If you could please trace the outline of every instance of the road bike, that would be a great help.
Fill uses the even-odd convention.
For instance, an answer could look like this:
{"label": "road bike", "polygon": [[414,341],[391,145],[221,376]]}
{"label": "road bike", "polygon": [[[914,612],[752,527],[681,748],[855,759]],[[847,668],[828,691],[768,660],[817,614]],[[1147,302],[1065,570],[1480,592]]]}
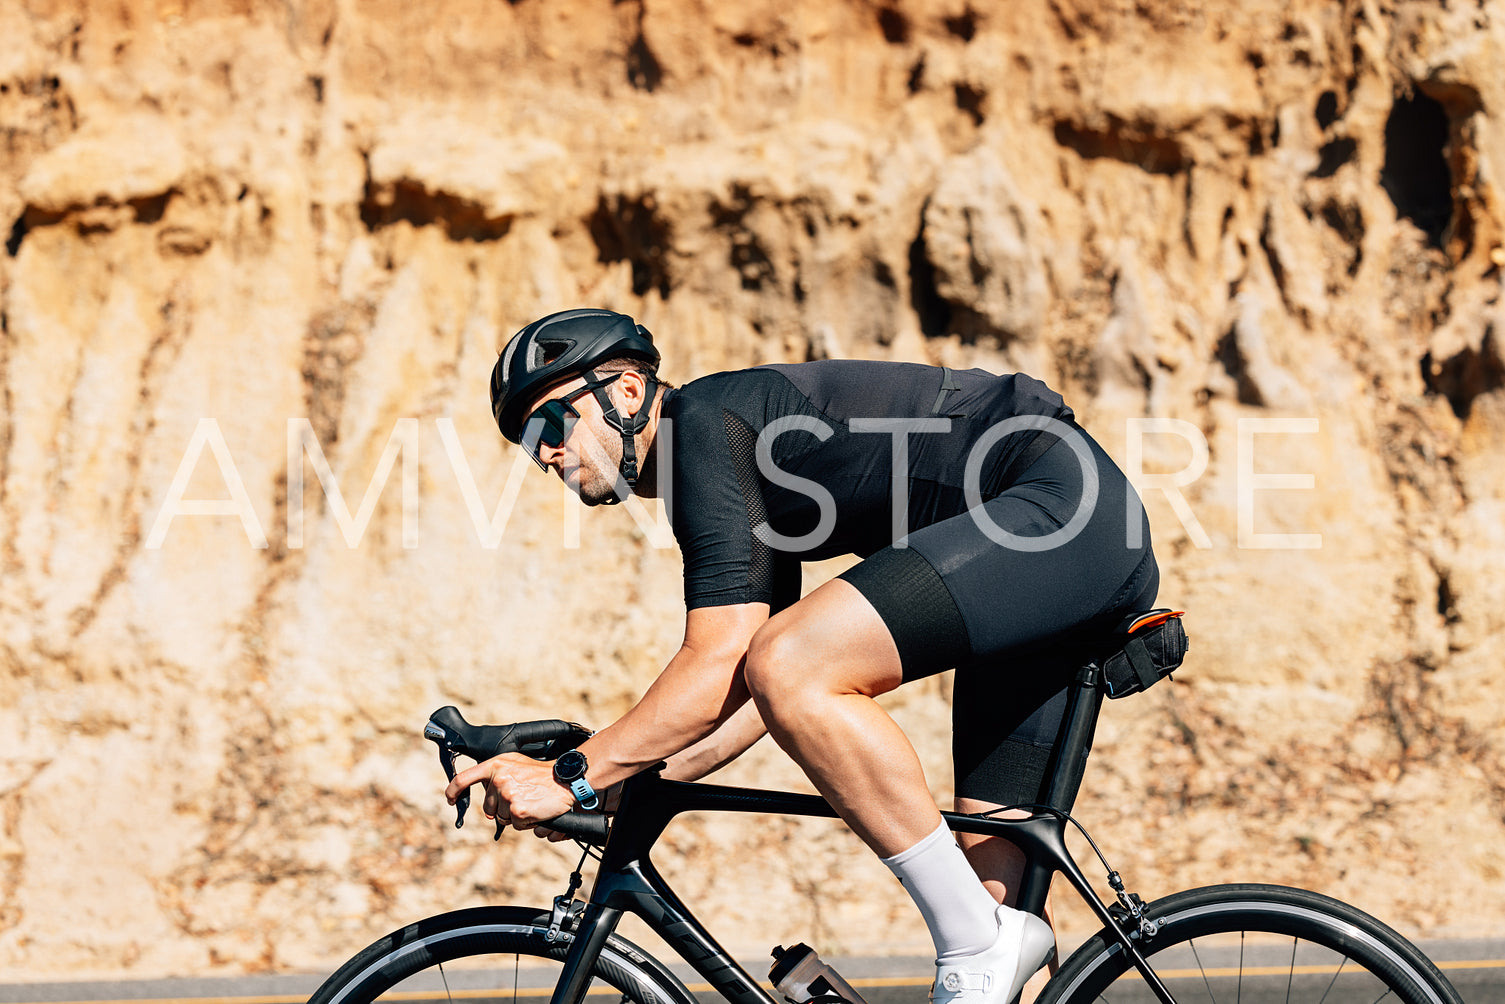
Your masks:
{"label": "road bike", "polygon": [[[1327,896],[1274,885],[1224,884],[1175,893],[1148,903],[1129,889],[1070,811],[1078,794],[1106,686],[1104,669],[1134,641],[1122,630],[1104,637],[1074,678],[1043,804],[1016,807],[1029,815],[942,813],[953,831],[1005,837],[1021,848],[1027,861],[1017,903],[1040,915],[1054,874],[1058,872],[1103,925],[1065,960],[1037,998],[1040,1004],[1099,1004],[1282,1001],[1288,1004],[1464,1004],[1446,978],[1415,946],[1375,918]],[[450,912],[419,921],[379,939],[338,969],[310,999],[310,1004],[363,1004],[379,1000],[541,1000],[545,994],[520,988],[521,960],[553,966],[549,1004],[579,1004],[592,986],[607,986],[625,1004],[698,1004],[696,997],[669,967],[614,932],[627,912],[639,917],[729,1004],[784,1004],[720,946],[666,882],[650,860],[653,846],[673,818],[689,810],[833,817],[835,811],[819,796],[668,780],[652,769],[624,782],[614,814],[571,812],[547,824],[600,852],[596,877],[588,900],[575,898],[582,881],[578,868],[551,909],[494,905]],[[425,728],[451,778],[457,754],[481,761],[504,751],[551,759],[589,735],[579,726],[556,720],[501,726],[472,726],[452,707],[436,711]],[[1103,867],[1116,902],[1100,897],[1066,846],[1068,826],[1077,827]],[[489,983],[475,988],[468,964],[479,962]],[[457,827],[464,819],[468,797],[457,804]]]}

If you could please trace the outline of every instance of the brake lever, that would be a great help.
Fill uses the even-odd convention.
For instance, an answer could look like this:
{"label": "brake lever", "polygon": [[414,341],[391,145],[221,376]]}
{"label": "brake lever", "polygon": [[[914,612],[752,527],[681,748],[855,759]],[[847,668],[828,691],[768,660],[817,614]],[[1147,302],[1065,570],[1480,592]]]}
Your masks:
{"label": "brake lever", "polygon": [[[456,775],[455,761],[456,753],[452,746],[449,731],[431,720],[425,725],[424,736],[438,745],[439,760],[448,780],[453,781]],[[461,828],[470,802],[470,795],[468,787],[456,799],[457,818],[455,824],[455,828]],[[497,837],[500,837],[500,825]]]}

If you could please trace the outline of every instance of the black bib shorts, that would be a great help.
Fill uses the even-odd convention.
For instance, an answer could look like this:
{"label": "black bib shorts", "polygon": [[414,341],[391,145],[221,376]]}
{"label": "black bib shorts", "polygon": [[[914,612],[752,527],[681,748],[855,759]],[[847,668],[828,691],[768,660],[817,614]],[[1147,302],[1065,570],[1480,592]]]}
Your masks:
{"label": "black bib shorts", "polygon": [[[1116,625],[1127,613],[1152,608],[1160,579],[1137,494],[1096,442],[1085,436],[1100,488],[1090,516],[1074,537],[1040,551],[1012,549],[987,536],[981,526],[996,525],[1024,540],[1043,540],[1067,526],[1082,502],[1084,474],[1078,456],[1063,439],[1048,448],[1012,485],[984,502],[981,513],[968,512],[911,532],[906,547],[887,547],[842,574],[879,612],[899,648],[906,682],[956,668],[953,692],[953,755],[956,795],[1001,804],[1024,804],[1044,801],[1051,751],[1064,724],[1068,686],[1088,657],[1081,641]],[[1128,521],[1139,528],[1142,547],[1126,546]]]}

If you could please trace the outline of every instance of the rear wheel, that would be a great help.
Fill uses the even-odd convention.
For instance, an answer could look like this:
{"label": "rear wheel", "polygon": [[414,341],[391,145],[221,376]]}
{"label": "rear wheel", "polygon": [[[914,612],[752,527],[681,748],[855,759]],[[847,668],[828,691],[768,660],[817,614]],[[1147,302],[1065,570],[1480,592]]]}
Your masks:
{"label": "rear wheel", "polygon": [[[1139,948],[1179,1004],[1265,1004],[1464,1004],[1438,969],[1410,943],[1379,921],[1336,900],[1301,890],[1259,885],[1225,885],[1178,893],[1149,905],[1148,914],[1159,926],[1153,938],[1139,939]],[[1072,954],[1040,995],[1040,1004],[1133,1004],[1158,1000],[1119,945],[1103,930]]]}
{"label": "rear wheel", "polygon": [[[369,946],[339,969],[311,996],[309,1004],[368,1004],[373,1001],[434,1002],[487,1001],[548,1002],[572,939],[569,931],[561,931],[557,941],[547,941],[551,912],[521,907],[486,907],[449,913],[427,919],[394,932]],[[667,969],[629,942],[614,935],[609,937],[593,970],[593,987],[611,987],[620,1001],[641,1004],[697,1004],[691,994]]]}

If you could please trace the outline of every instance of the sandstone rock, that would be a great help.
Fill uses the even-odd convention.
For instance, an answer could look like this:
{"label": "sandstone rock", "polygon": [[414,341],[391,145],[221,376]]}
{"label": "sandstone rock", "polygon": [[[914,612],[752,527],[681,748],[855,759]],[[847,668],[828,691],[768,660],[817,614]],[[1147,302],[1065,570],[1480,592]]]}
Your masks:
{"label": "sandstone rock", "polygon": [[948,162],[926,207],[923,222],[926,254],[935,270],[936,293],[953,306],[952,330],[971,338],[988,335],[1004,345],[1014,341],[1033,342],[1045,321],[1048,296],[1045,267],[1038,234],[1044,229],[1036,208],[1023,198],[992,148],[983,145],[971,154]]}
{"label": "sandstone rock", "polygon": [[88,124],[66,142],[34,160],[20,180],[18,192],[27,205],[40,213],[57,214],[98,205],[121,205],[138,200],[159,198],[180,183],[187,168],[187,154],[170,121],[161,114],[142,113],[97,120]]}

